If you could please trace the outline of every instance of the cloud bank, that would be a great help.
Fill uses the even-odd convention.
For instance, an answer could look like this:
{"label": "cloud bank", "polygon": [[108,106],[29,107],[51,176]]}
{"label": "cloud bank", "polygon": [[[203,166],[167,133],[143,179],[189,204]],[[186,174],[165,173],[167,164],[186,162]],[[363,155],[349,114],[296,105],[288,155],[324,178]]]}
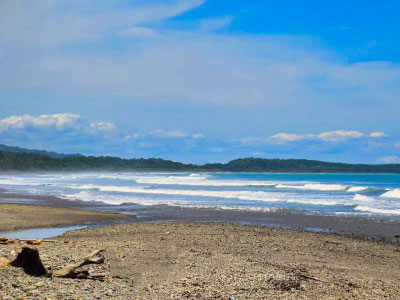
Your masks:
{"label": "cloud bank", "polygon": [[376,131],[369,134],[354,130],[350,131],[339,130],[314,134],[298,134],[278,133],[265,138],[252,137],[233,139],[220,139],[210,138],[201,133],[191,133],[175,130],[156,129],[148,132],[135,132],[119,127],[114,123],[102,120],[98,121],[88,120],[77,114],[65,113],[54,114],[9,116],[0,120],[0,142],[7,144],[31,148],[51,150],[66,153],[80,153],[88,155],[119,155],[125,157],[163,157],[178,160],[201,162],[215,161],[216,156],[224,161],[235,158],[252,156],[263,157],[292,157],[303,158],[309,155],[321,155],[328,154],[328,157],[342,157],[346,152],[350,151],[378,156],[376,162],[383,163],[394,163],[398,161],[398,156],[390,154],[382,157],[381,152],[392,153],[396,146],[390,137],[384,133]]}
{"label": "cloud bank", "polygon": [[376,138],[389,137],[383,132],[373,132],[369,134],[365,134],[355,130],[351,131],[337,130],[336,131],[324,132],[317,134],[300,134],[278,133],[270,136],[266,138],[248,137],[239,140],[244,144],[267,143],[292,142],[308,140],[318,140],[326,142],[342,142],[350,139],[371,138],[375,139]]}

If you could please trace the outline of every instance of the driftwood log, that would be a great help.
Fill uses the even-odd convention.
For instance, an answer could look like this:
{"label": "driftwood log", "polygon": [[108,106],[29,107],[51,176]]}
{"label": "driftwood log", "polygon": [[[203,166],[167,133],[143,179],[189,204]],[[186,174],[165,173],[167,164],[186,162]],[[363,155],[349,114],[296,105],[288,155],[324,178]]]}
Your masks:
{"label": "driftwood log", "polygon": [[50,276],[68,278],[92,278],[97,276],[89,274],[89,272],[79,270],[81,267],[92,264],[103,264],[105,260],[105,249],[94,251],[75,264],[68,265],[61,269],[54,272],[49,272],[44,266],[40,258],[38,250],[27,247],[24,247],[21,252],[17,255],[14,251],[7,257],[0,258],[0,266],[10,266],[23,268],[26,273],[33,276]]}
{"label": "driftwood log", "polygon": [[83,276],[88,276],[90,275],[85,273],[87,272],[76,271],[80,268],[86,265],[95,264],[100,264],[104,263],[105,259],[104,254],[105,254],[105,250],[96,250],[91,253],[86,257],[81,260],[80,262],[73,264],[67,266],[59,270],[54,272],[53,275],[57,277],[62,277],[75,278]]}

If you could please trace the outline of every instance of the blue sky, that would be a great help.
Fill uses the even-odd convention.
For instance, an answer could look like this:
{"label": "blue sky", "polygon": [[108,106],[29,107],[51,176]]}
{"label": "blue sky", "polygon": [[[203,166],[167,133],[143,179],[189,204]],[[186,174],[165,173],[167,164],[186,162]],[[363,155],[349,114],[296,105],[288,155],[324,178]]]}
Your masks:
{"label": "blue sky", "polygon": [[382,163],[400,162],[400,38],[399,1],[303,1],[167,0],[163,1],[43,0],[34,3],[26,0],[0,0],[0,143],[71,153],[133,157],[160,157],[190,162],[225,161],[238,157],[303,158],[350,162]]}

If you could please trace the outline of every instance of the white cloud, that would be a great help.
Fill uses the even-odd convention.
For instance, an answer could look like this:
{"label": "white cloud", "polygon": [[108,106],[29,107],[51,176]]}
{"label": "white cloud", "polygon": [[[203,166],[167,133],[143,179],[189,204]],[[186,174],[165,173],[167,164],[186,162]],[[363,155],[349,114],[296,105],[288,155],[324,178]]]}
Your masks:
{"label": "white cloud", "polygon": [[94,122],[90,123],[90,126],[94,131],[107,133],[118,130],[117,129],[116,127],[113,123],[107,122],[101,122],[93,123]]}
{"label": "white cloud", "polygon": [[343,141],[349,139],[355,139],[365,137],[365,134],[357,131],[349,131],[337,130],[335,131],[325,132],[318,134],[297,134],[279,133],[268,137],[273,140],[289,141],[298,141],[308,139],[317,139],[328,142],[336,142]]}
{"label": "white cloud", "polygon": [[287,141],[297,141],[305,138],[305,135],[290,134],[284,133],[281,133],[273,135],[269,138],[282,140]]}
{"label": "white cloud", "polygon": [[66,138],[74,144],[73,135],[77,141],[81,139],[89,138],[109,139],[117,143],[124,142],[125,146],[128,141],[131,145],[137,145],[142,148],[147,148],[153,145],[154,139],[177,139],[190,138],[195,140],[206,138],[203,134],[199,133],[190,135],[180,131],[168,131],[161,129],[155,130],[149,133],[135,133],[129,134],[118,128],[114,123],[101,121],[99,122],[89,122],[77,114],[60,113],[62,114],[54,114],[35,116],[28,115],[16,116],[11,116],[6,118],[0,119],[0,136],[4,139],[12,136],[14,141],[28,139],[34,140],[39,137],[41,141],[50,142],[56,137],[61,143],[63,138]]}
{"label": "white cloud", "polygon": [[301,141],[306,140],[318,140],[326,142],[342,142],[351,139],[357,139],[371,137],[369,138],[374,138],[386,136],[383,132],[374,132],[369,135],[363,133],[358,131],[351,131],[338,130],[334,131],[324,132],[317,134],[301,134],[279,133],[270,136],[266,138],[254,137],[247,137],[238,139],[242,145],[246,145],[267,144],[265,143],[274,144],[285,144],[291,142]]}
{"label": "white cloud", "polygon": [[31,115],[13,116],[1,119],[0,120],[0,133],[13,132],[18,132],[23,131],[28,134],[33,131],[50,132],[54,131],[57,132],[70,132],[94,134],[106,134],[117,130],[116,126],[112,123],[108,122],[92,122],[90,123],[86,121],[79,115],[75,114],[61,113],[62,114],[41,115],[36,117]]}
{"label": "white cloud", "polygon": [[99,122],[95,123],[90,123],[90,126],[98,130],[105,131],[111,131],[116,129],[116,127],[113,123],[107,122]]}
{"label": "white cloud", "polygon": [[400,148],[400,142],[398,143],[396,143],[395,146],[396,148]]}
{"label": "white cloud", "polygon": [[203,134],[199,133],[198,134],[194,134],[193,133],[192,138],[197,139],[204,139],[205,137]]}
{"label": "white cloud", "polygon": [[123,141],[134,140],[136,140],[142,136],[142,134],[138,133],[134,133],[136,134],[132,134],[124,136]]}
{"label": "white cloud", "polygon": [[2,124],[3,131],[10,130],[22,130],[31,128],[36,129],[47,129],[52,128],[56,130],[61,131],[71,129],[77,129],[82,127],[83,119],[79,115],[73,114],[69,114],[63,113],[65,114],[41,115],[36,117],[29,115],[17,116],[13,116],[2,119],[0,119],[0,124]]}
{"label": "white cloud", "polygon": [[325,132],[318,135],[316,136],[320,139],[324,141],[332,142],[336,142],[341,141],[348,139],[361,138],[365,136],[363,133],[356,131],[350,131],[336,130],[338,131]]}
{"label": "white cloud", "polygon": [[368,135],[371,137],[376,138],[385,137],[389,137],[383,132],[372,132]]}
{"label": "white cloud", "polygon": [[378,160],[378,162],[385,164],[387,164],[400,163],[400,156],[392,155],[394,156],[388,156],[380,157]]}
{"label": "white cloud", "polygon": [[187,134],[182,132],[176,131],[165,131],[161,129],[159,129],[150,133],[151,136],[158,138],[183,138],[187,136]]}

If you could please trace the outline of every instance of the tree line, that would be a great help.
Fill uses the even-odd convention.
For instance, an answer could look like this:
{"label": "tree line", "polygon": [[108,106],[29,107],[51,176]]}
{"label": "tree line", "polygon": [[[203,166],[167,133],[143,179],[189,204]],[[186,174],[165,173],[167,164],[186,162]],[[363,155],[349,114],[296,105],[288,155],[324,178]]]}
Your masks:
{"label": "tree line", "polygon": [[126,159],[108,156],[91,156],[75,155],[63,157],[54,157],[44,154],[20,152],[0,151],[0,170],[3,171],[195,171],[199,172],[203,171],[210,172],[289,172],[322,173],[400,173],[400,164],[383,164],[379,165],[365,164],[356,164],[336,163],[302,159],[278,159],[246,158],[236,159],[226,163],[209,163],[201,165],[191,164],[187,164],[159,158],[152,158],[146,159],[142,158]]}

